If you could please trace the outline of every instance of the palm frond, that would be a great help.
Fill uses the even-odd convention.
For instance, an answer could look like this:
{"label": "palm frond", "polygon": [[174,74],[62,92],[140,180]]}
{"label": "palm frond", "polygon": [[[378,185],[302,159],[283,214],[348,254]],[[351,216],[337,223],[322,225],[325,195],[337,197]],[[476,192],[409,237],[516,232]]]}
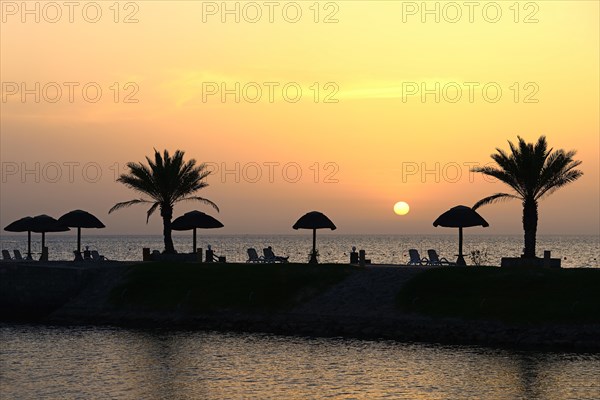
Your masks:
{"label": "palm frond", "polygon": [[524,196],[524,191],[522,185],[515,179],[514,175],[507,171],[503,169],[494,168],[494,167],[487,166],[485,167],[472,168],[472,172],[479,172],[497,179],[502,182],[505,183],[518,193],[519,195]]}
{"label": "palm frond", "polygon": [[157,195],[155,188],[155,184],[154,179],[150,170],[148,167],[140,163],[131,163],[131,162],[126,165],[129,169],[129,174],[121,174],[117,181],[136,191],[146,194],[155,199]]}
{"label": "palm frond", "polygon": [[579,179],[583,174],[583,172],[579,170],[572,170],[563,174],[559,177],[554,180],[542,189],[535,198],[537,200],[548,196],[553,193],[560,188]]}
{"label": "palm frond", "polygon": [[472,171],[491,176],[505,183],[524,199],[529,198],[539,199],[552,193],[557,189],[577,179],[582,175],[581,171],[575,169],[582,162],[574,160],[575,151],[569,151],[549,149],[545,136],[540,136],[535,144],[527,142],[520,135],[516,144],[508,141],[510,153],[497,148],[497,153],[490,155],[498,167],[484,167],[471,169]]}
{"label": "palm frond", "polygon": [[219,210],[215,203],[202,197],[192,195],[209,184],[204,180],[213,171],[207,171],[205,164],[197,164],[196,160],[192,159],[184,161],[184,151],[176,150],[172,155],[166,150],[160,152],[155,149],[153,157],[146,157],[146,164],[131,162],[127,164],[129,171],[121,175],[117,181],[134,190],[148,196],[151,200],[142,199],[119,203],[112,208],[111,212],[120,208],[143,202],[153,204],[147,212],[147,222],[158,207],[165,208],[172,208],[178,201],[187,200],[193,200],[200,201],[214,208]]}
{"label": "palm frond", "polygon": [[148,223],[150,216],[153,214],[160,204],[160,202],[155,202],[147,212],[147,223]]}
{"label": "palm frond", "polygon": [[487,197],[480,200],[473,205],[472,208],[474,210],[484,205],[485,205],[498,202],[505,201],[512,199],[519,199],[521,198],[512,194],[502,193],[497,193],[495,194]]}
{"label": "palm frond", "polygon": [[143,199],[135,199],[129,201],[121,202],[116,204],[109,210],[109,214],[113,212],[122,208],[128,207],[132,205],[144,203],[151,203],[151,201]]}
{"label": "palm frond", "polygon": [[189,196],[191,197],[182,198],[181,201],[188,201],[192,200],[199,201],[214,208],[217,212],[221,212],[220,211],[217,205],[213,202],[205,198],[200,197],[196,196]]}

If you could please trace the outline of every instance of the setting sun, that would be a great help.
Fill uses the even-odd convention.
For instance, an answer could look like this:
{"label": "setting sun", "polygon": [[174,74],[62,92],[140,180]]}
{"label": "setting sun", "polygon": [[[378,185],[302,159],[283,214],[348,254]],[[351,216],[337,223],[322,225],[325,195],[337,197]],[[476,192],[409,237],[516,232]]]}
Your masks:
{"label": "setting sun", "polygon": [[578,0],[403,0],[397,1],[299,0],[159,0],[0,0],[0,375],[2,399],[53,398],[63,392],[74,398],[283,398],[438,398],[593,398],[600,399],[600,33],[600,1]]}
{"label": "setting sun", "polygon": [[409,212],[410,208],[408,204],[406,202],[400,201],[395,204],[393,208],[395,213],[398,215],[405,215]]}

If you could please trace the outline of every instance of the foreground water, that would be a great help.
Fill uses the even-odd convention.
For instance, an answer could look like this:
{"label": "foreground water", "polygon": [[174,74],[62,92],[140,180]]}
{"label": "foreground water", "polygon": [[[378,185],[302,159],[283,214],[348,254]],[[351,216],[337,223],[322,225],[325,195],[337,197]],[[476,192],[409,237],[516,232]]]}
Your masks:
{"label": "foreground water", "polygon": [[[317,239],[321,262],[348,262],[352,246],[366,250],[368,257],[375,263],[401,264],[408,262],[408,249],[418,249],[423,257],[428,249],[436,249],[441,256],[453,260],[458,250],[458,235],[341,235],[319,232]],[[263,247],[272,246],[276,253],[289,256],[291,262],[305,262],[311,247],[312,239],[310,235],[303,234],[287,235],[202,235],[198,234],[197,246],[205,249],[209,243],[217,254],[226,256],[228,261],[243,262],[247,259],[247,248],[254,247],[261,253]],[[552,250],[552,257],[560,257],[564,267],[598,267],[600,256],[600,237],[592,235],[572,236],[542,235],[538,237],[537,247],[539,256],[543,256],[543,250]],[[141,260],[143,247],[162,250],[164,248],[162,236],[121,235],[117,236],[92,235],[89,230],[83,230],[82,246],[88,245],[110,259],[125,261]],[[522,254],[523,240],[522,235],[476,235],[466,232],[464,250],[467,255],[472,251],[478,250],[487,254],[483,264],[499,265],[501,257],[517,257]],[[51,260],[71,260],[76,246],[76,232],[67,234],[46,234],[46,244],[49,248]],[[9,250],[20,249],[21,253],[25,253],[27,248],[27,234],[13,235],[1,234],[0,239],[0,248]],[[182,252],[192,252],[191,233],[174,236],[175,248]],[[39,234],[33,234],[32,252],[40,253],[41,246]],[[467,256],[466,263],[473,264],[472,260]]]}
{"label": "foreground water", "polygon": [[5,399],[265,399],[377,399],[381,398],[402,399],[600,399],[600,355],[499,350],[480,347],[407,344],[389,341],[366,341],[346,339],[287,337],[269,335],[176,331],[146,331],[91,327],[54,327],[19,325],[0,325],[0,392]]}

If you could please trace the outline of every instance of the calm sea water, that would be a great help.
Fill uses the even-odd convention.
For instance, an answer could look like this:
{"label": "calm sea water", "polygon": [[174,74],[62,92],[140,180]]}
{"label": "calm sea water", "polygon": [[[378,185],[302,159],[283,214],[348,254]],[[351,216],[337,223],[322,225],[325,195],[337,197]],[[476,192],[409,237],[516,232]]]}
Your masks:
{"label": "calm sea water", "polygon": [[[352,246],[366,250],[367,256],[374,263],[388,263],[399,264],[408,262],[408,249],[413,248],[419,250],[422,256],[427,256],[426,249],[435,248],[441,256],[453,260],[458,251],[458,235],[350,235],[324,234],[320,232],[317,235],[317,245],[323,262],[348,262]],[[197,246],[206,249],[209,243],[217,254],[226,256],[228,261],[243,262],[247,259],[247,248],[254,247],[261,253],[263,247],[272,246],[276,253],[289,256],[291,262],[305,262],[312,245],[312,235],[296,234],[294,235],[198,235]],[[600,237],[592,235],[582,236],[542,236],[538,237],[537,248],[539,257],[543,255],[543,250],[551,250],[552,256],[562,258],[562,265],[566,267],[598,267],[600,256]],[[160,250],[164,249],[162,236],[120,236],[90,235],[84,229],[82,239],[82,246],[88,245],[110,259],[126,261],[142,259],[142,247]],[[523,235],[512,235],[498,236],[469,234],[467,230],[465,235],[464,248],[465,255],[476,250],[487,252],[487,265],[499,265],[501,257],[517,257],[522,254],[523,242]],[[76,248],[76,234],[46,234],[46,241],[49,248],[51,260],[72,260],[72,251]],[[27,247],[27,234],[7,235],[1,234],[0,239],[0,248],[9,250],[18,249],[25,254]],[[181,252],[192,252],[192,235],[190,234],[174,236],[175,248]],[[41,239],[39,234],[34,234],[32,241],[33,252],[39,253],[41,248]],[[473,263],[466,256],[467,263]]]}
{"label": "calm sea water", "polygon": [[234,334],[203,332],[146,331],[90,327],[59,327],[0,325],[0,392],[4,399],[321,399],[581,399],[600,399],[600,354],[528,352],[490,349],[481,347],[408,344],[389,341],[365,341],[345,339],[287,337],[256,334]]}

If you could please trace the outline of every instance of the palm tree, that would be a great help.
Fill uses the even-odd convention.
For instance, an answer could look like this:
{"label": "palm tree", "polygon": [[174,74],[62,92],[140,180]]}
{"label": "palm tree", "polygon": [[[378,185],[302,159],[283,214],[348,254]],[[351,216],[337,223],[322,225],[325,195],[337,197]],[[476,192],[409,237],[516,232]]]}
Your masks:
{"label": "palm tree", "polygon": [[536,238],[538,218],[538,201],[564,186],[576,180],[583,175],[582,171],[574,169],[582,163],[573,159],[576,153],[575,151],[569,151],[548,149],[545,136],[541,136],[535,144],[526,142],[519,136],[518,147],[509,141],[510,155],[497,147],[497,153],[490,155],[499,168],[489,166],[473,168],[472,172],[478,172],[491,176],[508,185],[514,190],[515,194],[503,193],[497,193],[478,201],[473,207],[474,210],[483,205],[503,200],[514,199],[522,200],[523,205],[524,257],[535,257]]}
{"label": "palm tree", "polygon": [[205,179],[211,172],[206,170],[206,164],[196,165],[196,161],[192,159],[186,162],[183,161],[184,152],[179,150],[171,157],[166,149],[163,156],[155,149],[155,157],[154,161],[146,157],[148,165],[133,162],[127,163],[129,173],[120,175],[117,181],[138,192],[147,195],[150,199],[141,198],[118,203],[109,210],[109,214],[116,210],[136,204],[148,203],[152,204],[147,213],[147,222],[152,214],[159,208],[163,223],[163,230],[165,249],[165,253],[175,253],[171,233],[171,222],[175,203],[186,200],[196,200],[211,206],[219,211],[217,205],[211,201],[202,197],[192,196],[195,192],[207,186]]}

